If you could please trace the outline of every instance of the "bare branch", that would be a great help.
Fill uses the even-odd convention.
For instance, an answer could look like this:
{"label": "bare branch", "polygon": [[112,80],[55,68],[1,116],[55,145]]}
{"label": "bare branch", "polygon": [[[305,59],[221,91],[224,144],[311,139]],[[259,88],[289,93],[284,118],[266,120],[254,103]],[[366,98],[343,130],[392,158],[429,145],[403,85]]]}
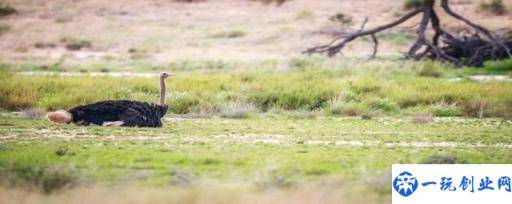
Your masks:
{"label": "bare branch", "polygon": [[[377,33],[396,26],[422,12],[422,19],[416,32],[418,37],[405,55],[409,58],[418,60],[425,58],[449,62],[457,66],[466,65],[480,66],[487,60],[495,60],[499,59],[512,58],[511,50],[512,48],[512,37],[500,36],[481,26],[468,20],[452,11],[448,4],[448,0],[442,0],[442,8],[451,16],[461,21],[470,26],[475,33],[453,35],[442,28],[439,17],[434,8],[435,0],[424,0],[423,6],[412,11],[400,18],[392,22],[369,30],[364,30],[369,18],[366,18],[361,25],[360,29],[352,33],[348,33],[338,36],[329,43],[325,45],[307,49],[304,53],[325,53],[331,57],[339,53],[349,43],[361,37],[370,36],[373,43],[373,49],[370,59],[374,59],[378,51],[379,42],[377,37]],[[431,39],[427,39],[427,31],[429,23],[432,27],[434,34]],[[485,39],[480,38],[480,34],[484,35]]]}
{"label": "bare branch", "polygon": [[375,34],[372,34],[371,36],[374,43],[373,51],[371,57],[370,55],[370,59],[374,59],[376,56],[378,49],[378,47],[379,43],[377,38]]}
{"label": "bare branch", "polygon": [[[388,24],[377,27],[366,31],[362,31],[356,32],[347,36],[339,37],[335,39],[326,45],[310,48],[303,52],[308,54],[319,53],[326,53],[330,56],[334,56],[348,43],[360,37],[371,35],[376,33],[393,27],[402,23],[418,14],[422,12],[422,9],[415,9],[399,19],[395,21]],[[361,27],[364,29],[364,25],[366,24],[366,19]],[[335,44],[337,41],[343,39],[340,43]]]}

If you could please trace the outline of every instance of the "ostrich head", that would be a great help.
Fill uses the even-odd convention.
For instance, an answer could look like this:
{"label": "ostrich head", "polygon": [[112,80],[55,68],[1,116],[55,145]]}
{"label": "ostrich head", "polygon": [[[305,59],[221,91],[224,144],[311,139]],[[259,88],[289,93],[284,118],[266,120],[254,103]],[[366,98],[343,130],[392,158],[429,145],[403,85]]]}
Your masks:
{"label": "ostrich head", "polygon": [[160,74],[160,78],[163,79],[165,79],[169,77],[170,76],[172,75],[168,72],[163,72]]}

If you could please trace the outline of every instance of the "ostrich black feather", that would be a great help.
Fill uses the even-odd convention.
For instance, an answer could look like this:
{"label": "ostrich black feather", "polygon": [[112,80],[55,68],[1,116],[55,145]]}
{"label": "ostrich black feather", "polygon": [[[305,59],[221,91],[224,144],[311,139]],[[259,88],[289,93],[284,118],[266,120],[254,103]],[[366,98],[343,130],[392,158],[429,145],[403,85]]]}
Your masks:
{"label": "ostrich black feather", "polygon": [[122,126],[141,127],[161,127],[162,125],[161,118],[167,113],[167,105],[159,105],[150,103],[125,100],[107,100],[73,108],[68,111],[72,116],[72,122],[79,125],[89,125],[91,124],[102,125],[106,122],[111,122],[122,121]]}

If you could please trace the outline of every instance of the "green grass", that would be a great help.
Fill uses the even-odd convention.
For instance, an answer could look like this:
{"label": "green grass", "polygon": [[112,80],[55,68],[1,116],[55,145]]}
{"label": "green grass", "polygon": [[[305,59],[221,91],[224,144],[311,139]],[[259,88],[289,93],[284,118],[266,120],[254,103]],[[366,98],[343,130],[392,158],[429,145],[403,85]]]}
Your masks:
{"label": "green grass", "polygon": [[423,4],[423,0],[405,0],[404,3],[404,8],[409,9],[421,7]]}
{"label": "green grass", "polygon": [[[392,163],[419,163],[436,159],[439,152],[451,158],[469,163],[512,163],[512,154],[510,150],[499,145],[511,144],[512,122],[498,119],[446,119],[427,124],[420,124],[402,119],[363,120],[355,118],[290,119],[283,116],[270,116],[247,119],[189,119],[166,121],[162,129],[138,128],[79,127],[72,125],[55,125],[46,121],[18,119],[3,115],[0,119],[0,175],[14,186],[34,186],[47,185],[43,188],[49,192],[59,188],[87,183],[102,185],[117,185],[123,183],[135,183],[148,186],[193,185],[210,180],[221,182],[240,182],[260,188],[274,187],[281,188],[333,176],[356,180],[362,171],[372,175],[389,170]],[[459,146],[453,147],[436,146],[446,141]],[[380,191],[388,192],[386,185],[380,189],[373,189],[373,193]],[[357,184],[368,190],[370,184]],[[342,143],[354,140],[360,144]],[[409,144],[412,146],[396,146],[392,144]],[[423,146],[414,146],[420,142]]]}
{"label": "green grass", "polygon": [[484,1],[480,2],[479,8],[480,10],[481,11],[489,13],[496,15],[503,15],[507,13],[507,8],[503,2],[502,0],[491,0],[489,1]]}
{"label": "green grass", "polygon": [[10,15],[15,14],[18,12],[16,9],[6,2],[2,2],[4,1],[0,2],[0,17],[6,16]]}
{"label": "green grass", "polygon": [[512,67],[512,60],[502,60],[500,61],[487,61],[482,68],[471,67],[459,70],[457,74],[468,75],[486,74],[499,75],[506,75],[511,76],[512,72],[511,73]]}
{"label": "green grass", "polygon": [[[478,83],[465,80],[453,83],[447,78],[458,75],[467,76],[464,70],[453,70],[446,64],[431,62],[383,62],[379,64],[371,62],[353,67],[349,64],[341,64],[318,57],[292,58],[287,70],[279,71],[268,68],[255,71],[223,68],[215,69],[180,69],[175,71],[176,76],[169,79],[168,102],[171,113],[182,114],[191,113],[195,114],[220,115],[232,103],[246,104],[254,112],[265,112],[273,110],[302,111],[318,111],[328,114],[351,116],[372,113],[383,116],[406,115],[419,111],[440,116],[497,117],[511,117],[512,91],[512,83],[503,82]],[[106,99],[127,99],[154,102],[158,97],[158,84],[155,79],[132,77],[127,78],[99,77],[22,76],[11,72],[1,72],[0,107],[9,110],[37,107],[51,110],[67,108]],[[483,70],[498,70],[502,73],[510,73],[507,60],[502,62],[489,62]],[[108,65],[102,69],[111,71]]]}

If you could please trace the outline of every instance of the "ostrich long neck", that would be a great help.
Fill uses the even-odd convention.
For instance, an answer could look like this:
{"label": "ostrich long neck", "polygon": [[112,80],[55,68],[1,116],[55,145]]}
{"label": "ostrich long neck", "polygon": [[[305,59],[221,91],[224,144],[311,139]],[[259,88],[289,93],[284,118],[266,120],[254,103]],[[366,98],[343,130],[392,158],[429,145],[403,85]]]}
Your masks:
{"label": "ostrich long neck", "polygon": [[160,105],[164,106],[165,104],[166,106],[166,99],[164,98],[166,98],[165,94],[166,96],[166,91],[165,78],[161,77],[160,78]]}

